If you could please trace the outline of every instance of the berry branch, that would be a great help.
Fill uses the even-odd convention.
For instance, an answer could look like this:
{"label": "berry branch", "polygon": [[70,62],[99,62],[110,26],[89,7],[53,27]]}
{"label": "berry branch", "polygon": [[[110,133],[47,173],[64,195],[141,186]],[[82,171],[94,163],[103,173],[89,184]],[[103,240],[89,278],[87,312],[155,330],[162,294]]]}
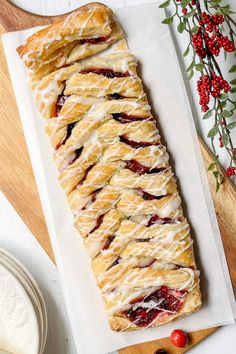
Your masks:
{"label": "berry branch", "polygon": [[[189,43],[183,55],[185,57],[192,55],[192,62],[186,70],[189,80],[191,80],[195,72],[199,73],[197,84],[197,89],[199,97],[199,103],[204,114],[202,118],[207,119],[211,118],[214,124],[207,135],[211,140],[211,144],[214,157],[214,161],[208,168],[214,175],[216,182],[217,191],[223,181],[223,176],[220,171],[219,166],[219,156],[216,150],[216,141],[220,148],[225,149],[229,157],[229,164],[226,172],[229,177],[235,175],[236,165],[236,149],[233,144],[231,134],[232,130],[236,127],[236,102],[234,94],[236,91],[236,79],[231,80],[230,83],[223,77],[218,58],[219,54],[223,51],[226,59],[229,52],[236,57],[235,38],[236,40],[236,23],[232,16],[233,12],[228,5],[222,5],[220,0],[167,0],[158,7],[162,8],[166,8],[172,5],[174,12],[171,17],[165,18],[162,22],[165,24],[172,24],[174,19],[177,19],[178,23],[177,29],[179,33],[187,32],[189,39]],[[236,73],[236,64],[229,69],[229,73]]]}

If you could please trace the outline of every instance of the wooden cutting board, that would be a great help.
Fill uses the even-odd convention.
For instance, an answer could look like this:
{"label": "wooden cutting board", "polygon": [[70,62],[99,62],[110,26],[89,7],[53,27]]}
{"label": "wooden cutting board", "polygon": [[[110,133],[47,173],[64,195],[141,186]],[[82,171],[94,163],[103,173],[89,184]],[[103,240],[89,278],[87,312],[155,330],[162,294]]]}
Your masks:
{"label": "wooden cutting board", "polygon": [[[0,188],[21,217],[52,260],[55,261],[44,218],[26,145],[11,85],[5,60],[3,50],[1,45],[0,52],[0,80],[1,84],[0,91],[0,113],[1,117],[0,122]],[[226,176],[225,183],[216,195],[215,190],[214,179],[209,174],[208,176],[219,224],[235,293],[236,293],[236,267],[235,263],[236,255],[236,220],[235,216],[236,206],[236,188]],[[53,18],[43,17],[27,13],[9,3],[7,0],[1,0],[0,5],[0,27],[1,33],[11,31],[20,30],[39,25],[45,25],[53,22]],[[176,354],[185,353],[193,346],[216,330],[218,328],[212,328],[195,332],[189,333],[190,342],[187,348],[183,349],[176,349],[170,344],[169,339],[163,339],[126,348],[119,351],[120,354],[153,354],[159,347],[167,350],[169,354]],[[202,141],[200,141],[201,149],[206,167],[211,163],[212,157],[210,152]]]}

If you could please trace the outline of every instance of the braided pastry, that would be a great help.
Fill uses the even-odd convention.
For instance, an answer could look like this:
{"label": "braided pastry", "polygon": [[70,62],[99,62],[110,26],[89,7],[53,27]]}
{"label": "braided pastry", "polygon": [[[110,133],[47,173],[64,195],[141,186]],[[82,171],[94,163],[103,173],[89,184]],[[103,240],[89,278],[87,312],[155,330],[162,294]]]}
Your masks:
{"label": "braided pastry", "polygon": [[35,95],[38,107],[45,119],[46,124],[45,129],[50,139],[59,173],[59,182],[64,190],[74,217],[76,227],[91,258],[92,268],[108,314],[110,326],[114,331],[124,331],[157,326],[197,310],[201,304],[199,285],[199,273],[196,268],[193,252],[193,241],[190,235],[190,228],[182,213],[181,202],[174,176],[168,161],[169,157],[163,145],[140,79],[137,75],[135,57],[129,52],[124,35],[111,10],[104,5],[92,2],[61,20],[31,36],[18,51],[30,73],[30,83]]}

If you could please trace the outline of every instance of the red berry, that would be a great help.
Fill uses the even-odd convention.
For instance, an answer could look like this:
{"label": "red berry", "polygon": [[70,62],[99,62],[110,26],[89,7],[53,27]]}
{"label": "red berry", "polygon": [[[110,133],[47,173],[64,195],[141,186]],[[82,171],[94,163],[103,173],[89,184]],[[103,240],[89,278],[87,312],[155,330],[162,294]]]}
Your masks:
{"label": "red berry", "polygon": [[173,345],[177,347],[185,347],[187,345],[188,341],[188,337],[186,333],[181,330],[179,330],[177,329],[172,332],[170,336],[170,340]]}
{"label": "red berry", "polygon": [[183,8],[182,11],[183,14],[186,15],[188,11],[187,8]]}
{"label": "red berry", "polygon": [[235,167],[229,166],[226,170],[226,175],[227,173],[228,177],[230,177],[235,175]]}
{"label": "red berry", "polygon": [[192,0],[191,3],[193,6],[196,5],[196,0]]}

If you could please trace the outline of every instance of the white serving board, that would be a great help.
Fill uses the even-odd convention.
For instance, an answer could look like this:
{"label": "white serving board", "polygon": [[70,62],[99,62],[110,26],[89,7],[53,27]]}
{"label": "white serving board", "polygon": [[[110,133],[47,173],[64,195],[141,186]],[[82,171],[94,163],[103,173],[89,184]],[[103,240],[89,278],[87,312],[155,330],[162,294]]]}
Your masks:
{"label": "white serving board", "polygon": [[203,296],[203,308],[191,316],[157,328],[129,333],[114,333],[109,329],[99,292],[96,286],[82,242],[73,226],[73,220],[63,192],[59,186],[56,169],[52,157],[52,150],[49,146],[49,141],[43,129],[43,120],[35,108],[35,104],[27,85],[25,71],[22,63],[15,52],[15,48],[30,34],[26,31],[3,35],[3,41],[9,68],[23,127],[41,200],[59,271],[67,307],[78,352],[85,354],[103,354],[133,344],[169,336],[171,329],[179,327],[189,331],[225,324],[232,323],[234,319],[231,303],[232,289],[230,282],[213,206],[208,187],[199,149],[191,112],[168,27],[161,24],[162,14],[155,4],[116,10],[119,19],[127,34],[129,46],[140,62],[139,70],[147,88],[154,112],[158,112],[161,130],[167,142],[168,149],[174,162],[174,169],[179,180],[185,208],[192,227],[198,264],[201,271],[201,285]]}

